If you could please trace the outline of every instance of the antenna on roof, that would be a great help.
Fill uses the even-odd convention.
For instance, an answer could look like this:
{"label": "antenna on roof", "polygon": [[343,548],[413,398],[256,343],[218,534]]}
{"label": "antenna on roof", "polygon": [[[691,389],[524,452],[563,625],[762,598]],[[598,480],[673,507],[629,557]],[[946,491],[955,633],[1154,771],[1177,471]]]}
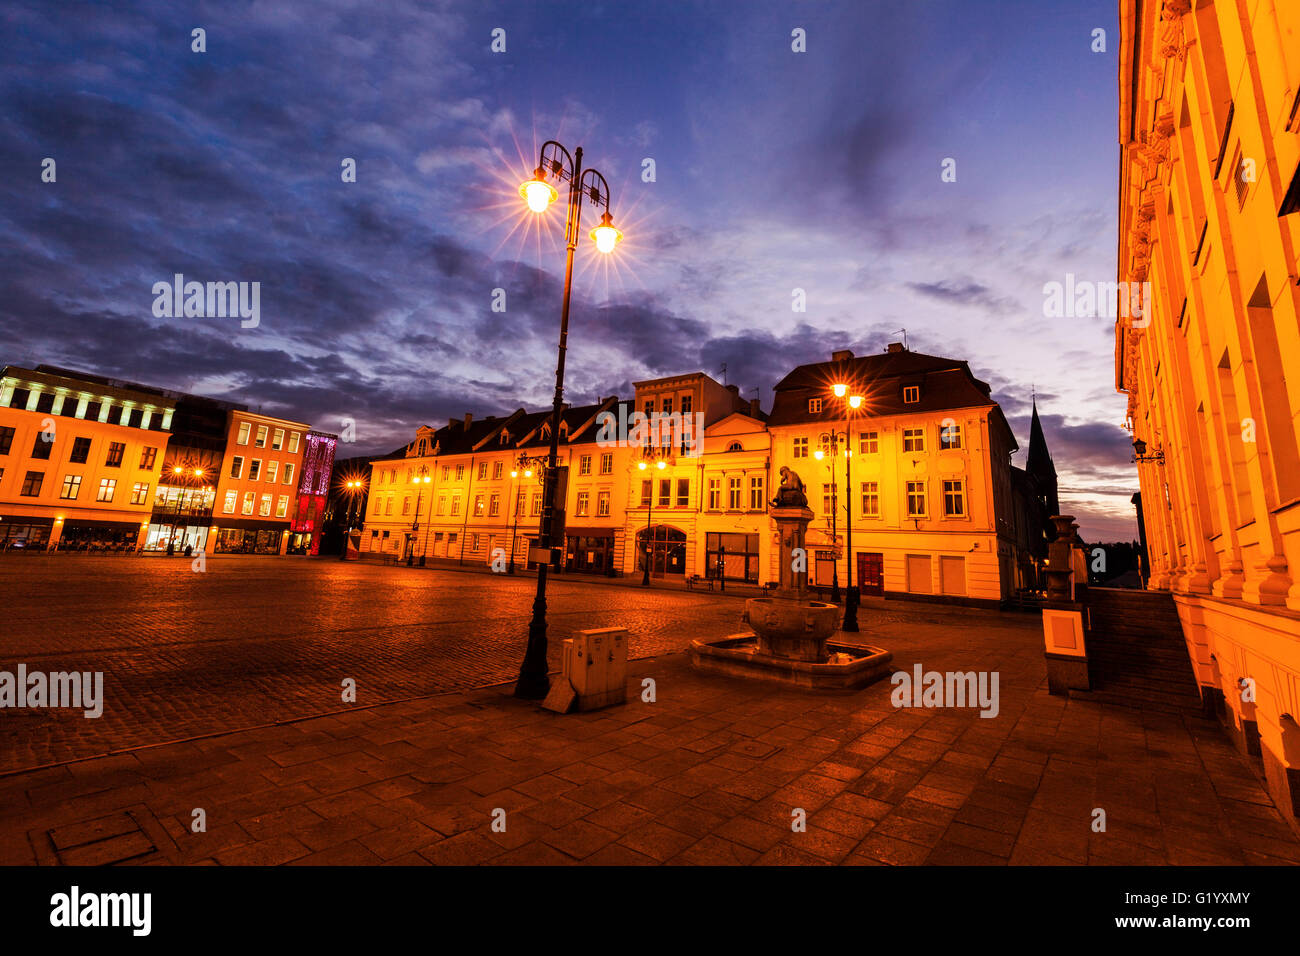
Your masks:
{"label": "antenna on roof", "polygon": [[727,364],[725,362],[721,364],[721,373],[723,377],[723,382],[724,386],[727,384],[726,379],[727,368]]}
{"label": "antenna on roof", "polygon": [[904,328],[896,331],[901,334],[903,342],[903,346],[905,350],[910,350],[907,339],[907,330]]}

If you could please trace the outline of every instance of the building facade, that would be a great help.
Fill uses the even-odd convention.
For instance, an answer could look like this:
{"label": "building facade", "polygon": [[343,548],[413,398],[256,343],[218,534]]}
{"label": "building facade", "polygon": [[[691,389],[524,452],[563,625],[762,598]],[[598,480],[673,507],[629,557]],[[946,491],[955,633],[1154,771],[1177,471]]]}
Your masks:
{"label": "building facade", "polygon": [[214,553],[284,554],[288,551],[292,524],[296,511],[308,425],[236,409],[230,412],[221,471],[216,482],[210,550]]}
{"label": "building facade", "polygon": [[1296,429],[1300,410],[1300,215],[1300,21],[1300,5],[1274,0],[1247,5],[1226,0],[1121,2],[1119,251],[1118,278],[1122,288],[1142,290],[1146,308],[1116,320],[1116,384],[1128,397],[1128,416],[1138,454],[1144,540],[1150,559],[1148,588],[1173,591],[1203,698],[1216,706],[1241,748],[1259,756],[1276,804],[1294,817],[1300,806],[1300,650],[1300,447]]}
{"label": "building facade", "polygon": [[[966,603],[998,603],[1023,584],[1022,554],[1043,531],[1017,512],[1009,457],[1017,445],[987,385],[974,378],[965,362],[913,353],[895,344],[879,355],[856,358],[850,352],[836,353],[831,362],[798,367],[777,386],[772,415],[702,372],[636,383],[631,402],[614,399],[564,412],[559,445],[564,535],[562,570],[601,574],[644,574],[648,562],[651,579],[709,579],[762,585],[780,579],[768,507],[784,466],[800,476],[816,516],[809,533],[811,579],[816,587],[847,584],[851,560],[854,584],[865,594],[922,597]],[[505,558],[527,566],[543,512],[542,466],[549,442],[550,413],[519,410],[503,418],[453,420],[443,428],[422,427],[401,453],[373,460],[361,549],[413,561],[425,556],[467,563]],[[867,400],[845,432],[844,402],[832,393],[837,382]],[[853,552],[848,554],[847,521],[853,520]]]}
{"label": "building facade", "polygon": [[0,376],[0,550],[136,550],[146,538],[152,506],[166,454],[175,402],[161,393],[46,366],[32,370],[9,365]]}

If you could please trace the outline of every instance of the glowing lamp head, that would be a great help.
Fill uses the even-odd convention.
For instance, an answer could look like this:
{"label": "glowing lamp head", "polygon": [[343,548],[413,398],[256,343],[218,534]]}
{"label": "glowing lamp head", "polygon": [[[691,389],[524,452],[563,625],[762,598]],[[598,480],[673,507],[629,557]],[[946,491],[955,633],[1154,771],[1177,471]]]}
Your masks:
{"label": "glowing lamp head", "polygon": [[183,468],[179,466],[174,466],[172,470],[174,474],[179,474],[183,473]]}
{"label": "glowing lamp head", "polygon": [[532,469],[526,469],[524,473],[525,477],[532,477],[533,473]]}
{"label": "glowing lamp head", "polygon": [[638,464],[638,470],[646,470],[647,466],[646,462],[640,461]]}
{"label": "glowing lamp head", "polygon": [[863,404],[863,397],[859,395],[854,395],[849,397],[849,406],[853,409],[857,409]]}
{"label": "glowing lamp head", "polygon": [[666,467],[666,462],[660,459],[657,463],[657,468],[663,471]]}
{"label": "glowing lamp head", "polygon": [[519,474],[518,470],[512,470],[511,473],[511,477],[513,478],[517,478]]}
{"label": "glowing lamp head", "polygon": [[838,398],[843,398],[847,391],[847,386],[842,383],[837,383],[832,386],[833,394]]}
{"label": "glowing lamp head", "polygon": [[605,254],[611,253],[622,238],[622,233],[612,225],[612,217],[607,210],[602,216],[601,224],[591,231],[590,235],[595,244],[598,251]]}
{"label": "glowing lamp head", "polygon": [[204,470],[200,468],[195,468],[195,476],[201,478],[204,474]]}
{"label": "glowing lamp head", "polygon": [[544,212],[558,196],[557,190],[546,181],[544,171],[539,167],[534,174],[534,178],[521,184],[519,192],[530,210],[536,213]]}
{"label": "glowing lamp head", "polygon": [[824,452],[820,449],[814,450],[814,455],[815,459],[820,460],[824,459]]}

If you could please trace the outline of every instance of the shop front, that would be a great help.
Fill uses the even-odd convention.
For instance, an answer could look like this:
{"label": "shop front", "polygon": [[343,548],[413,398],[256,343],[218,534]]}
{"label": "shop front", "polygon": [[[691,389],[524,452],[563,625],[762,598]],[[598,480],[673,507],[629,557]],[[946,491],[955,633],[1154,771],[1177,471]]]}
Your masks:
{"label": "shop front", "polygon": [[685,575],[687,544],[687,535],[682,531],[674,527],[663,525],[657,525],[652,528],[639,531],[636,538],[636,567],[638,572],[645,571],[647,552],[650,557],[650,568],[652,577]]}
{"label": "shop front", "polygon": [[287,547],[289,531],[287,523],[248,521],[224,522],[220,527],[214,528],[214,553],[241,554],[284,554]]}
{"label": "shop front", "polygon": [[122,522],[68,519],[64,524],[54,549],[63,552],[112,552],[135,551],[139,537],[140,523],[136,521]]}
{"label": "shop front", "polygon": [[728,580],[758,584],[759,580],[760,559],[758,534],[708,532],[706,536],[706,576],[712,578],[721,577]]}
{"label": "shop front", "polygon": [[0,552],[40,552],[48,547],[53,527],[53,518],[14,516],[0,517]]}
{"label": "shop front", "polygon": [[565,570],[583,573],[612,575],[615,533],[613,528],[567,528],[566,533],[566,547]]}

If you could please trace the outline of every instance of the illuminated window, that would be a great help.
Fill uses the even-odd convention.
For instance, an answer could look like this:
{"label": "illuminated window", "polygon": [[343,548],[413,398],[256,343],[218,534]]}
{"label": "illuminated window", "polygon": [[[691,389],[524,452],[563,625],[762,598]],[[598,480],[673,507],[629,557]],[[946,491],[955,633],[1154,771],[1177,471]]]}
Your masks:
{"label": "illuminated window", "polygon": [[712,511],[720,510],[721,506],[720,499],[720,479],[711,477],[708,481],[708,509]]}
{"label": "illuminated window", "polygon": [[60,494],[60,498],[66,500],[72,500],[77,498],[82,478],[78,475],[66,475],[63,481],[62,489]]}
{"label": "illuminated window", "polygon": [[97,498],[98,502],[112,502],[115,493],[116,479],[103,478],[100,482]]}
{"label": "illuminated window", "polygon": [[600,474],[605,475],[611,474],[613,470],[613,453],[603,453],[601,457],[600,470]]}
{"label": "illuminated window", "polygon": [[764,476],[751,476],[750,483],[750,511],[763,511],[765,507],[764,490]]}
{"label": "illuminated window", "polygon": [[[254,446],[258,448],[264,448],[265,446],[269,430],[268,426],[263,425],[259,425],[257,431]],[[269,514],[269,509],[267,513]]]}
{"label": "illuminated window", "polygon": [[[223,506],[223,513],[228,514],[233,514],[236,510],[238,495],[237,491],[226,491]],[[379,502],[376,499],[374,511],[378,511]]]}
{"label": "illuminated window", "polygon": [[862,482],[861,486],[862,504],[862,517],[875,518],[880,517],[880,508],[878,482],[871,482]]}
{"label": "illuminated window", "polygon": [[248,444],[251,425],[247,422],[242,422],[240,426],[237,440],[237,444],[242,445],[246,445]]}
{"label": "illuminated window", "polygon": [[282,483],[287,485],[292,483],[294,474],[294,463],[286,461],[283,479]]}
{"label": "illuminated window", "polygon": [[259,509],[259,516],[270,516],[272,509],[272,496],[269,494],[263,494],[261,498]]}
{"label": "illuminated window", "polygon": [[591,474],[592,460],[592,455],[582,455],[579,460],[579,476],[586,476]]}
{"label": "illuminated window", "polygon": [[950,449],[961,449],[963,446],[962,433],[962,426],[954,423],[946,423],[940,429],[940,448],[945,450]]}
{"label": "illuminated window", "polygon": [[282,495],[278,497],[276,509],[276,516],[281,518],[287,516],[288,503],[289,499],[287,495]]}
{"label": "illuminated window", "polygon": [[300,435],[297,431],[290,433],[289,438],[288,451],[295,454],[298,452]]}
{"label": "illuminated window", "polygon": [[923,428],[903,429],[903,450],[906,452],[925,452],[925,437]]}
{"label": "illuminated window", "polygon": [[489,516],[497,517],[500,513],[500,494],[492,494],[489,500]]}
{"label": "illuminated window", "polygon": [[278,460],[268,460],[266,464],[266,481],[273,484],[277,479],[279,464]]}
{"label": "illuminated window", "polygon": [[609,492],[601,492],[598,494],[597,509],[597,516],[602,517],[606,517],[610,515],[610,506],[611,496]]}
{"label": "illuminated window", "polygon": [[150,485],[146,482],[136,482],[133,486],[131,499],[130,503],[134,505],[146,503]]}
{"label": "illuminated window", "polygon": [[877,431],[860,432],[860,453],[867,454],[874,454],[879,452],[879,439]]}
{"label": "illuminated window", "polygon": [[496,480],[503,478],[503,463],[501,460],[497,460],[493,466],[493,479]]}
{"label": "illuminated window", "polygon": [[927,516],[926,492],[924,481],[908,481],[906,485],[907,505],[907,517],[918,518]]}
{"label": "illuminated window", "polygon": [[795,459],[806,459],[808,456],[808,451],[809,441],[807,437],[793,439],[793,450],[792,457]]}
{"label": "illuminated window", "polygon": [[254,492],[246,492],[244,498],[241,512],[245,515],[251,515],[254,509],[256,498]]}
{"label": "illuminated window", "polygon": [[588,515],[589,503],[589,492],[583,491],[577,494],[576,510],[575,512],[577,516],[584,517]]}
{"label": "illuminated window", "polygon": [[728,509],[733,511],[741,509],[741,494],[742,496],[741,479],[738,477],[733,477],[728,479],[728,490],[729,494],[728,505]]}
{"label": "illuminated window", "polygon": [[275,450],[279,450],[282,448],[285,434],[285,430],[281,428],[276,428],[273,434],[272,441],[272,448]]}
{"label": "illuminated window", "polygon": [[474,509],[473,513],[475,517],[482,517],[484,514],[484,499],[483,495],[476,495],[474,498]]}

